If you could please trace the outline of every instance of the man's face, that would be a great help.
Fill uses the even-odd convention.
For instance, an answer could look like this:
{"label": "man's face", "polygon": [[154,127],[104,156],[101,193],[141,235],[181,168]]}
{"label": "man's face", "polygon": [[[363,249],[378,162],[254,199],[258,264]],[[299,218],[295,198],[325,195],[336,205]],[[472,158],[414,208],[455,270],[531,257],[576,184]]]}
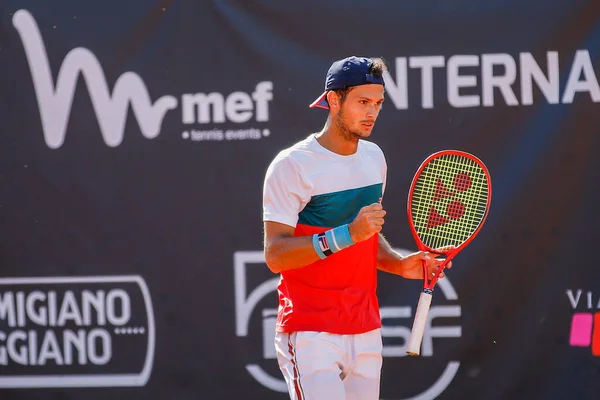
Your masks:
{"label": "man's face", "polygon": [[338,104],[334,109],[334,122],[347,140],[356,140],[369,137],[382,106],[384,99],[384,86],[380,84],[368,84],[355,87],[348,92],[343,102]]}

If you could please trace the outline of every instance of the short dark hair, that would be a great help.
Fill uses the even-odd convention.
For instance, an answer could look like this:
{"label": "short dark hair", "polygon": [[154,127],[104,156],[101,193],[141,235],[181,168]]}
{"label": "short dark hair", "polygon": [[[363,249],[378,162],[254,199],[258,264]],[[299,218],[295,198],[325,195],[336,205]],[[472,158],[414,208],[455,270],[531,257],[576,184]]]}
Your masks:
{"label": "short dark hair", "polygon": [[[369,74],[378,77],[382,77],[384,73],[388,71],[387,65],[384,59],[380,57],[372,58],[372,62],[369,68]],[[355,86],[332,90],[340,97],[340,103],[343,103],[347,95],[351,90],[355,88]]]}
{"label": "short dark hair", "polygon": [[369,69],[369,73],[375,76],[379,77],[383,76],[384,73],[387,72],[388,68],[386,63],[384,59],[380,57],[376,58],[374,58],[371,65]]}

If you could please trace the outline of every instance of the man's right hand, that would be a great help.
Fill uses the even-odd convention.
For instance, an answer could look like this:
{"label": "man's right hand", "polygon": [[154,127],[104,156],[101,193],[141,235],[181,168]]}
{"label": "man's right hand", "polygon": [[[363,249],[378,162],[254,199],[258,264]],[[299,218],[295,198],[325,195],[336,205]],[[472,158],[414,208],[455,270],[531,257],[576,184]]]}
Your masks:
{"label": "man's right hand", "polygon": [[373,203],[373,204],[363,207],[352,222],[348,226],[352,240],[356,243],[368,239],[377,233],[381,231],[384,223],[384,217],[386,213],[380,203]]}

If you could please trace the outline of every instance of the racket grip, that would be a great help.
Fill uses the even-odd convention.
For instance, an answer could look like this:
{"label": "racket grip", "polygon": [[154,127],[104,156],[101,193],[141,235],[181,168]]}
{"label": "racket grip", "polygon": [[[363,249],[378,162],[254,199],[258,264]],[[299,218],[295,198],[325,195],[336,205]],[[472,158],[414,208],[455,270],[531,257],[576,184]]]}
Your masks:
{"label": "racket grip", "polygon": [[428,314],[432,299],[432,293],[428,290],[421,292],[418,303],[411,333],[407,345],[407,354],[414,356],[418,356],[420,353],[420,349]]}

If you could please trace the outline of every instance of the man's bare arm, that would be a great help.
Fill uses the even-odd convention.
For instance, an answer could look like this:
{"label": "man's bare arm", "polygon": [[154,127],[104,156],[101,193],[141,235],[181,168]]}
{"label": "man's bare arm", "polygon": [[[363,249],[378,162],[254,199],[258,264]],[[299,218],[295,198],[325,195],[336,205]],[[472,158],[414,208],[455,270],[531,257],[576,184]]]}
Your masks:
{"label": "man's bare arm", "polygon": [[294,228],[290,226],[276,222],[266,221],[264,224],[264,251],[266,263],[271,271],[275,273],[300,268],[316,262],[320,259],[313,246],[311,236],[300,236],[294,237]]}
{"label": "man's bare arm", "polygon": [[[313,245],[313,236],[294,236],[294,227],[275,222],[267,221],[264,224],[264,253],[266,262],[270,270],[275,273],[304,267],[318,261],[320,257]],[[355,243],[365,240],[380,232],[384,222],[383,218],[385,213],[378,202],[361,209],[353,221],[347,226],[351,239]]]}
{"label": "man's bare arm", "polygon": [[398,252],[393,249],[389,243],[381,233],[379,233],[378,247],[377,268],[382,271],[394,274],[401,275],[401,265],[400,261],[403,261],[403,256]]}

